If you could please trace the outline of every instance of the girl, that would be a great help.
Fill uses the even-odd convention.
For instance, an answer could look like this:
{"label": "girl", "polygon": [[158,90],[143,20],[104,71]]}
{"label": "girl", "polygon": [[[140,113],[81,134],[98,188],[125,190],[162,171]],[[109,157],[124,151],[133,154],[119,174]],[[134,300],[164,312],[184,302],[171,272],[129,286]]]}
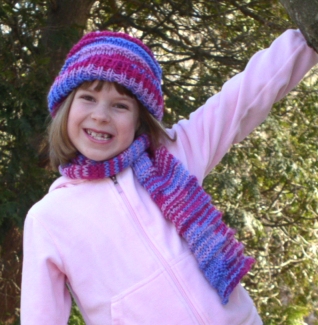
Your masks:
{"label": "girl", "polygon": [[161,70],[151,51],[140,41],[125,34],[105,31],[88,33],[71,50],[59,75],[54,82],[48,95],[49,109],[53,118],[49,133],[51,163],[54,168],[58,168],[62,176],[54,182],[46,196],[31,208],[25,222],[21,317],[22,325],[67,324],[73,296],[87,324],[97,325],[112,324],[169,324],[256,325],[262,323],[250,298],[239,282],[254,262],[252,258],[244,256],[242,245],[235,240],[233,232],[222,222],[220,212],[210,203],[210,199],[200,186],[204,178],[222,158],[233,143],[241,141],[266,118],[273,104],[289,92],[318,60],[316,53],[308,47],[300,31],[287,31],[272,44],[270,48],[254,55],[243,72],[226,82],[221,92],[211,98],[186,120],[182,120],[170,129],[164,130],[160,124],[164,107],[161,86]]}

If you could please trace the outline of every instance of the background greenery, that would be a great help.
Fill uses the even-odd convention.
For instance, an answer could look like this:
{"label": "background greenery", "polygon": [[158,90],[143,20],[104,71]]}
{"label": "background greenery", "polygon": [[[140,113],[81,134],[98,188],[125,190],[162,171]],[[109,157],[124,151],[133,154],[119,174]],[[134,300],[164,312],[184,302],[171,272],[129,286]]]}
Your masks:
{"label": "background greenery", "polygon": [[[46,193],[49,185],[56,176],[45,167],[39,151],[47,121],[46,94],[70,47],[85,31],[99,29],[123,31],[141,38],[155,52],[164,72],[163,89],[165,94],[167,111],[165,122],[170,124],[182,117],[186,117],[209,97],[219,91],[226,80],[243,69],[251,55],[258,50],[268,46],[278,35],[292,25],[279,1],[270,0],[243,0],[239,1],[187,0],[103,0],[41,0],[27,1],[3,0],[0,9],[0,241],[0,324],[18,324],[21,263],[21,232],[25,216],[29,208]],[[243,142],[235,146],[206,180],[205,185],[219,208],[223,210],[226,222],[238,230],[238,236],[246,245],[248,254],[257,257],[257,262],[244,284],[249,291],[266,325],[281,324],[318,324],[318,278],[317,271],[318,229],[317,206],[318,193],[317,132],[317,75],[314,68],[299,86],[274,107],[268,119]],[[78,310],[75,306],[69,324],[83,324]]]}

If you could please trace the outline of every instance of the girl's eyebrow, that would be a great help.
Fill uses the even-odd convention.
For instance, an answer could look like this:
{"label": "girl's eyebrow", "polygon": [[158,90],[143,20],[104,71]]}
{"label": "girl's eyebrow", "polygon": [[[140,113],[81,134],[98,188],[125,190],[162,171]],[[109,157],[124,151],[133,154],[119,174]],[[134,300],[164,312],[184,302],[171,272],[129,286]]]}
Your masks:
{"label": "girl's eyebrow", "polygon": [[126,95],[122,95],[114,97],[114,100],[125,100],[127,101],[134,102],[134,98],[132,98]]}
{"label": "girl's eyebrow", "polygon": [[94,89],[87,88],[81,87],[79,87],[78,90],[83,91],[94,92],[98,92]]}

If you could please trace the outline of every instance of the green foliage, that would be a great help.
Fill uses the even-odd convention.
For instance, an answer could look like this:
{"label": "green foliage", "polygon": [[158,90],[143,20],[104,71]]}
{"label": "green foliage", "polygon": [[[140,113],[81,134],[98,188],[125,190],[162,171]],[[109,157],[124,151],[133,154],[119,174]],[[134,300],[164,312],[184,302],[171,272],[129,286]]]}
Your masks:
{"label": "green foliage", "polygon": [[84,325],[85,323],[82,317],[78,307],[77,307],[75,303],[73,303],[71,314],[70,318],[69,319],[68,325]]}
{"label": "green foliage", "polygon": [[266,122],[262,125],[244,142],[235,146],[211,175],[207,181],[206,187],[212,193],[216,202],[224,208],[226,221],[239,231],[239,236],[246,244],[248,253],[258,258],[250,277],[245,282],[266,324],[297,324],[317,309],[317,255],[318,233],[317,210],[318,167],[316,157],[318,146],[316,141],[317,109],[316,79],[309,75],[300,86],[288,96],[288,99],[276,105]]}
{"label": "green foliage", "polygon": [[0,159],[1,187],[0,204],[1,208],[0,221],[1,230],[6,229],[13,224],[21,227],[25,215],[31,204],[42,197],[50,177],[43,169],[38,167],[36,151],[39,145],[39,136],[44,132],[46,114],[45,109],[45,96],[49,79],[45,72],[45,67],[47,60],[39,55],[39,48],[36,44],[38,31],[42,25],[41,12],[34,6],[28,3],[21,3],[21,6],[14,6],[4,5],[0,13],[1,28],[0,33],[0,69],[1,73],[0,86],[1,105],[0,114],[0,129],[1,137],[0,148],[1,154]]}
{"label": "green foliage", "polygon": [[[205,187],[212,194],[214,202],[224,211],[224,220],[238,230],[238,236],[246,245],[247,254],[257,257],[257,262],[244,284],[252,296],[265,324],[317,324],[318,296],[317,254],[318,240],[318,195],[317,130],[318,120],[317,75],[315,70],[283,101],[276,105],[268,119],[243,142],[236,145],[206,180]],[[183,0],[129,1],[96,1],[87,15],[86,29],[105,29],[128,32],[139,37],[154,50],[162,66],[164,75],[163,84],[166,102],[166,123],[170,124],[182,117],[186,117],[210,96],[220,90],[226,80],[243,69],[252,54],[270,44],[290,23],[282,7],[275,0],[251,1]],[[78,36],[78,26],[52,26],[54,20],[53,1],[21,1],[4,0],[0,10],[0,184],[0,245],[8,231],[13,227],[22,227],[27,210],[47,192],[48,187],[55,175],[40,166],[39,150],[47,122],[46,95],[53,77],[52,72],[60,68],[60,60]],[[52,45],[58,34],[49,32],[56,29],[65,36],[59,50]],[[77,307],[73,307],[70,324],[82,324]],[[0,264],[4,264],[0,249]],[[67,5],[70,1],[58,2]],[[85,1],[79,0],[78,5]]]}

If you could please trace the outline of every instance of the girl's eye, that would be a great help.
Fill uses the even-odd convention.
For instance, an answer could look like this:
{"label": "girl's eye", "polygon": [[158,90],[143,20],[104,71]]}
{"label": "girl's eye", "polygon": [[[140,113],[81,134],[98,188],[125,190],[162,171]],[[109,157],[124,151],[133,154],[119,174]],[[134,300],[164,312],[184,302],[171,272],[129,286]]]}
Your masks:
{"label": "girl's eye", "polygon": [[94,97],[93,97],[89,95],[83,95],[80,97],[86,101],[90,101],[88,102],[94,101]]}
{"label": "girl's eye", "polygon": [[115,105],[114,103],[114,107],[121,109],[128,109],[128,105],[120,103],[116,103]]}

